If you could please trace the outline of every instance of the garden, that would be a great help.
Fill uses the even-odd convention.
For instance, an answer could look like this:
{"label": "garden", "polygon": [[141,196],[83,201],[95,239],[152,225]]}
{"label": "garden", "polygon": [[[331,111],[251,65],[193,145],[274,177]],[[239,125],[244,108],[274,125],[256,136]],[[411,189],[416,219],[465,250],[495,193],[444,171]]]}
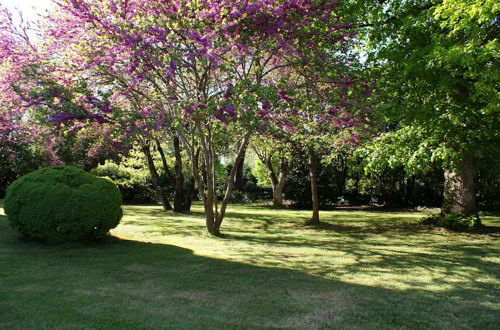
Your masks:
{"label": "garden", "polygon": [[500,321],[500,152],[498,6],[493,0],[393,1],[259,0],[237,1],[193,0],[57,0],[12,2],[0,0],[0,328],[5,329],[220,329],[317,329],[337,328],[496,329]]}

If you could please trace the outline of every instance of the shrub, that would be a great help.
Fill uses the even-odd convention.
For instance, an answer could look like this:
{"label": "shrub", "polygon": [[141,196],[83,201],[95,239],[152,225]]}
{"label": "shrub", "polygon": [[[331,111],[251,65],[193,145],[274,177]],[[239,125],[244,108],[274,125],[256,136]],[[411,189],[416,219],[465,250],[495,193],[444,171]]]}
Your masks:
{"label": "shrub", "polygon": [[53,242],[60,242],[99,239],[104,237],[109,230],[117,226],[122,216],[121,197],[119,190],[111,180],[97,177],[78,168],[67,166],[53,166],[34,171],[14,181],[7,189],[5,204],[5,211],[12,227],[25,236],[42,241]]}
{"label": "shrub", "polygon": [[466,217],[459,214],[451,214],[446,214],[448,215],[439,214],[433,215],[422,220],[421,224],[445,228],[456,231],[470,231],[477,228],[479,222],[477,216],[468,216]]}
{"label": "shrub", "polygon": [[102,165],[100,165],[91,171],[95,175],[101,177],[109,177],[115,182],[122,194],[124,202],[129,203],[150,203],[156,201],[156,196],[152,185],[149,171],[146,169],[130,167],[123,164],[117,164],[111,161],[107,161]]}

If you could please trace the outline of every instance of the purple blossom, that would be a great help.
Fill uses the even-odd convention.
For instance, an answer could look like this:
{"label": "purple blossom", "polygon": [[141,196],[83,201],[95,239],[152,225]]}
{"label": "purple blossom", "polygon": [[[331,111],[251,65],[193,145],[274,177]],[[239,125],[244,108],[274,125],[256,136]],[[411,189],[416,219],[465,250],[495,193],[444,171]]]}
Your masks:
{"label": "purple blossom", "polygon": [[155,106],[154,105],[150,105],[146,107],[139,113],[142,115],[142,116],[147,118],[152,116],[152,112],[155,108]]}
{"label": "purple blossom", "polygon": [[236,117],[237,116],[237,112],[235,107],[231,104],[227,104],[221,109],[223,113],[227,113],[228,115],[232,117]]}
{"label": "purple blossom", "polygon": [[168,69],[167,70],[166,75],[170,77],[174,77],[175,75],[177,66],[175,61],[173,60],[174,59],[170,60]]}
{"label": "purple blossom", "polygon": [[288,96],[288,92],[283,90],[279,90],[278,92],[280,99],[282,99],[284,101],[289,103],[294,101],[294,99]]}
{"label": "purple blossom", "polygon": [[194,30],[190,30],[188,34],[188,37],[194,41],[202,45],[204,49],[207,49],[211,47],[211,40],[204,36],[201,36],[198,31]]}
{"label": "purple blossom", "polygon": [[233,86],[231,83],[228,83],[226,89],[224,96],[224,97],[226,100],[230,98],[232,94],[232,90]]}
{"label": "purple blossom", "polygon": [[111,102],[109,100],[105,100],[98,106],[99,110],[105,113],[111,113],[113,109],[112,110]]}
{"label": "purple blossom", "polygon": [[338,107],[333,107],[335,108],[331,108],[328,112],[329,114],[333,116],[337,116],[339,114],[340,110]]}

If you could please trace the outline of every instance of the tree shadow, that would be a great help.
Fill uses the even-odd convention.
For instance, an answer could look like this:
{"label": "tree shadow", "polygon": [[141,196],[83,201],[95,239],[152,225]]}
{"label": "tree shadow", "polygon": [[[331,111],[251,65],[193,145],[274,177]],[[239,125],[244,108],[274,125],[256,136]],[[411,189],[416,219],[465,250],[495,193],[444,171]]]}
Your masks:
{"label": "tree shadow", "polygon": [[174,246],[111,238],[105,243],[84,244],[78,243],[48,246],[37,243],[17,240],[3,233],[0,237],[0,247],[10,249],[3,252],[0,288],[2,293],[2,317],[0,324],[3,328],[30,328],[37,323],[42,328],[56,327],[107,328],[310,328],[347,327],[351,328],[392,327],[434,328],[434,318],[439,318],[440,324],[453,327],[457,308],[444,301],[450,297],[462,308],[470,308],[484,318],[476,325],[485,328],[495,325],[494,309],[486,304],[474,305],[466,298],[470,291],[452,290],[445,297],[421,290],[391,290],[384,288],[346,283],[293,270],[261,267],[194,255],[191,250]]}
{"label": "tree shadow", "polygon": [[[253,223],[253,228],[229,227],[223,241],[245,243],[245,251],[235,244],[228,246],[237,254],[245,254],[246,263],[219,259],[193,254],[192,250],[171,245],[121,239],[113,237],[102,243],[74,243],[49,246],[19,239],[7,226],[5,215],[0,217],[0,328],[143,328],[361,328],[462,328],[494,329],[500,322],[497,306],[499,302],[497,248],[476,242],[433,241],[437,235],[406,224],[369,229],[347,224],[327,224],[322,228],[298,226],[291,220],[270,215],[230,211],[227,216],[233,221],[247,221]],[[132,211],[137,219],[124,221],[146,230],[188,235],[203,228],[203,213],[195,211],[188,215],[165,214],[158,209],[138,208]],[[369,279],[397,276],[400,287],[391,287]],[[340,263],[323,258],[333,252],[341,256],[350,256],[352,263]],[[420,281],[402,275],[420,273],[437,275]],[[298,247],[307,247],[311,257],[293,254]],[[345,274],[351,274],[352,280],[345,281]],[[193,220],[180,222],[180,217]],[[313,230],[318,236],[309,235]]]}

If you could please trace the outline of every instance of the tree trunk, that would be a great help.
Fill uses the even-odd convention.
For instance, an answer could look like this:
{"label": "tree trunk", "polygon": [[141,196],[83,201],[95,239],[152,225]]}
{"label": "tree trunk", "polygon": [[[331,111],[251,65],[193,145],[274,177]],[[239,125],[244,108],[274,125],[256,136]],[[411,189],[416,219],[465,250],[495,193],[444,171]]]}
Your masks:
{"label": "tree trunk", "polygon": [[276,207],[282,207],[283,205],[283,194],[284,184],[285,182],[284,181],[280,184],[281,183],[277,183],[277,184],[272,186],[273,192],[273,206]]}
{"label": "tree trunk", "polygon": [[[226,191],[221,206],[220,213],[217,207],[215,185],[215,169],[214,165],[215,159],[215,154],[213,150],[213,142],[209,126],[206,131],[202,127],[202,123],[198,121],[195,123],[201,147],[195,150],[194,134],[193,136],[189,153],[192,161],[193,176],[201,199],[202,199],[204,206],[207,232],[216,236],[220,234],[220,227],[225,214],[226,208],[229,201],[234,184],[237,168],[243,157],[249,142],[250,137],[249,133],[245,134],[239,147],[231,173],[228,181]],[[205,183],[200,175],[200,170],[198,164],[200,150],[203,156],[203,161],[206,172],[206,180]]]}
{"label": "tree trunk", "polygon": [[245,153],[244,151],[243,157],[239,164],[237,168],[234,185],[234,190],[239,191],[243,191],[244,189],[244,163]]}
{"label": "tree trunk", "polygon": [[195,184],[194,179],[195,178],[191,177],[185,189],[184,196],[184,209],[186,210],[185,213],[189,212],[191,208],[194,192],[195,188]]}
{"label": "tree trunk", "polygon": [[155,139],[156,146],[161,158],[163,167],[165,173],[168,177],[171,182],[175,180],[172,179],[174,179],[169,169],[166,157],[163,149],[159,140],[157,139]]}
{"label": "tree trunk", "polygon": [[184,185],[185,181],[183,173],[183,167],[181,150],[180,145],[180,140],[178,136],[173,136],[173,143],[175,159],[175,176],[172,175],[168,167],[166,157],[160,142],[156,140],[156,145],[161,157],[164,170],[171,182],[174,182],[174,202],[173,211],[180,213],[185,213],[189,212],[191,207],[193,194],[194,185],[193,178],[186,188]]}
{"label": "tree trunk", "polygon": [[[273,190],[273,207],[283,207],[283,190],[285,185],[286,179],[292,167],[293,162],[293,158],[291,156],[289,159],[283,158],[280,159],[280,168],[279,175],[275,183],[272,184]],[[268,163],[272,166],[271,162]]]}
{"label": "tree trunk", "polygon": [[213,194],[210,194],[210,191],[205,192],[205,184],[202,177],[200,176],[199,161],[200,148],[190,150],[191,157],[192,169],[193,174],[193,178],[198,189],[198,193],[203,203],[206,223],[206,228],[209,233],[214,234],[215,232],[215,216],[213,207],[214,203],[214,198]]}
{"label": "tree trunk", "polygon": [[221,206],[220,212],[217,216],[215,227],[215,234],[218,235],[220,234],[220,227],[224,217],[227,206],[231,197],[232,190],[234,186],[234,182],[236,174],[237,169],[240,163],[243,161],[250,138],[250,134],[246,134],[243,138],[237,153],[227,184],[226,190]]}
{"label": "tree trunk", "polygon": [[[472,158],[469,156],[465,156],[459,163],[455,164],[456,170],[448,168],[444,170],[444,200],[442,208],[442,212],[444,215],[453,213],[465,216],[477,215],[477,209],[475,196],[474,175],[474,170]],[[480,224],[478,219],[478,225]]]}
{"label": "tree trunk", "polygon": [[215,201],[216,197],[215,184],[215,177],[213,159],[213,155],[210,150],[207,154],[206,149],[204,152],[203,150],[205,163],[206,173],[206,184],[207,190],[205,202],[205,209],[206,223],[207,229],[210,234],[218,235],[219,233],[215,226],[216,218],[216,212],[214,212]]}
{"label": "tree trunk", "polygon": [[[203,156],[203,162],[206,176],[205,180],[199,177],[199,170],[197,165],[198,157],[196,157],[196,167],[193,167],[193,174],[195,177],[195,181],[198,187],[198,190],[204,204],[207,231],[211,234],[218,235],[219,233],[216,227],[217,215],[217,210],[213,208],[216,206],[215,175],[214,159],[215,157],[212,147],[211,132],[209,129],[206,133],[202,128],[202,124],[198,121],[196,123],[196,130],[198,131],[201,145],[201,152]],[[195,164],[195,160],[193,160],[193,164]]]}
{"label": "tree trunk", "polygon": [[162,188],[161,181],[153,160],[150,149],[149,145],[146,145],[142,148],[147,160],[148,166],[151,176],[154,189],[158,199],[161,201],[162,205],[164,211],[172,210],[172,206],[170,204],[167,199],[164,191]]}
{"label": "tree trunk", "polygon": [[188,189],[184,188],[185,179],[183,174],[183,170],[182,157],[180,146],[180,141],[178,136],[174,136],[173,141],[174,152],[175,158],[175,177],[174,200],[174,211],[181,213],[186,213],[190,211],[192,195],[192,187],[188,187]]}
{"label": "tree trunk", "polygon": [[312,217],[310,223],[313,224],[320,224],[319,215],[319,201],[317,181],[317,163],[316,156],[313,151],[310,151],[309,156],[309,160],[308,165],[310,174],[311,188],[311,192],[313,212]]}

